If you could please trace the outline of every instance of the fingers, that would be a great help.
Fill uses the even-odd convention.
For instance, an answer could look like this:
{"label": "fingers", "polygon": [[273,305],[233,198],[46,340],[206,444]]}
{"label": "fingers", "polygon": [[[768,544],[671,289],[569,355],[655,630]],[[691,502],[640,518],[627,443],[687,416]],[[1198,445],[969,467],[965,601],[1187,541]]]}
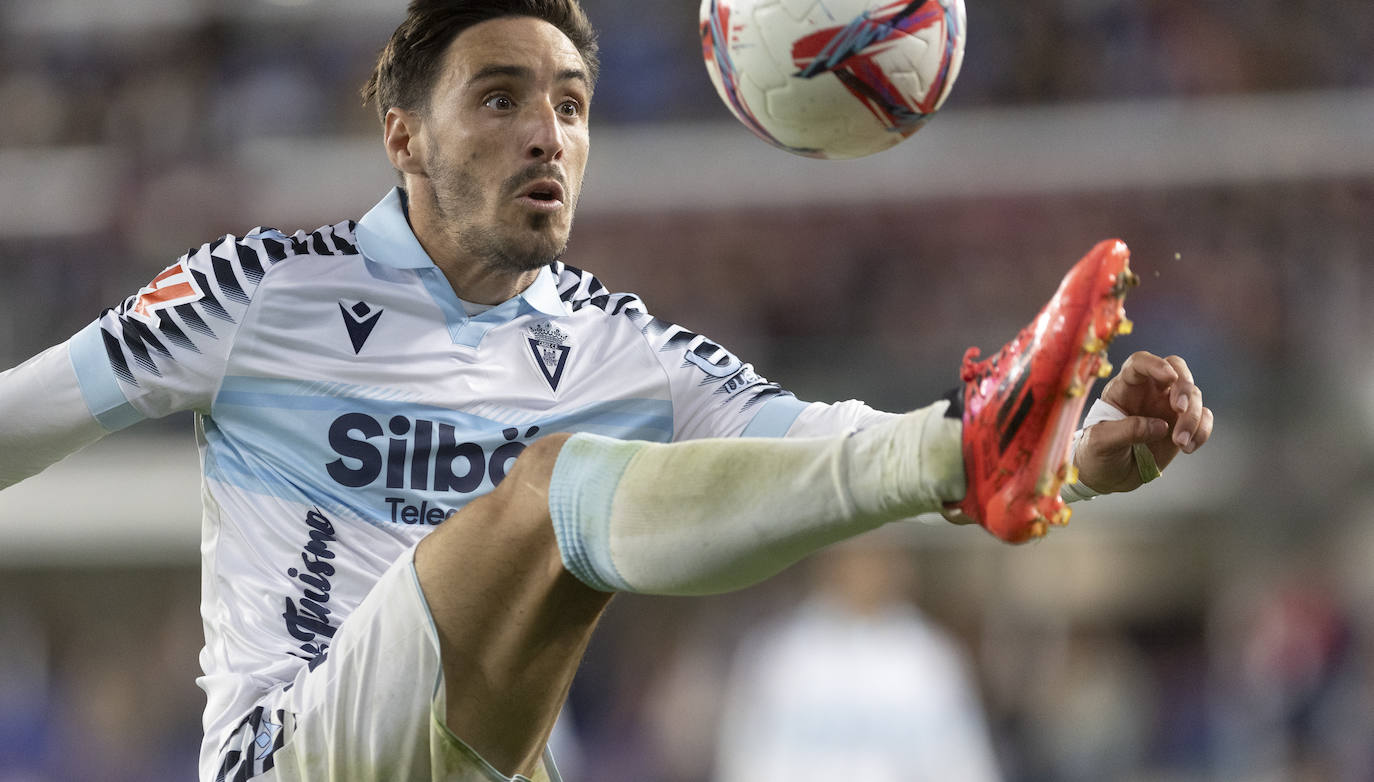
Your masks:
{"label": "fingers", "polygon": [[1074,454],[1080,482],[1099,492],[1129,491],[1141,486],[1142,478],[1134,453],[1134,446],[1142,444],[1149,446],[1157,464],[1166,465],[1179,452],[1169,440],[1170,424],[1162,419],[1145,416],[1129,416],[1124,419],[1099,421],[1085,431]]}
{"label": "fingers", "polygon": [[1171,443],[1184,453],[1194,453],[1210,436],[1213,424],[1213,413],[1204,405],[1201,391],[1194,381],[1193,375],[1185,360],[1175,355],[1161,357],[1145,351],[1133,353],[1124,363],[1118,375],[1104,389],[1102,398],[1129,415],[1163,419],[1172,427]]}
{"label": "fingers", "polygon": [[1138,444],[1147,444],[1161,441],[1168,437],[1170,429],[1168,422],[1160,419],[1142,416],[1129,416],[1123,419],[1112,421],[1103,421],[1094,425],[1091,429],[1092,437],[1092,447],[1105,453],[1126,448]]}
{"label": "fingers", "polygon": [[1210,437],[1212,431],[1214,419],[1212,411],[1208,408],[1204,407],[1202,411],[1201,423],[1191,439],[1192,450],[1195,450],[1205,444]]}
{"label": "fingers", "polygon": [[[1172,441],[1185,453],[1192,453],[1205,442],[1210,435],[1212,418],[1211,412],[1203,405],[1201,391],[1193,381],[1193,376],[1184,359],[1174,354],[1162,359],[1173,371],[1177,379],[1168,390],[1170,408],[1178,415],[1173,428]],[[1207,425],[1203,426],[1205,418]]]}
{"label": "fingers", "polygon": [[1103,390],[1102,398],[1128,414],[1148,414],[1173,419],[1168,401],[1160,397],[1160,392],[1168,388],[1179,379],[1178,369],[1166,359],[1144,351],[1138,351],[1127,358],[1117,375],[1110,380]]}
{"label": "fingers", "polygon": [[[1128,386],[1140,386],[1152,382],[1159,386],[1169,386],[1180,378],[1180,364],[1183,372],[1188,372],[1186,364],[1176,356],[1162,358],[1146,351],[1137,351],[1127,358],[1116,379]],[[1190,372],[1187,376],[1188,383],[1193,382]],[[1173,359],[1178,359],[1178,364],[1173,363]]]}

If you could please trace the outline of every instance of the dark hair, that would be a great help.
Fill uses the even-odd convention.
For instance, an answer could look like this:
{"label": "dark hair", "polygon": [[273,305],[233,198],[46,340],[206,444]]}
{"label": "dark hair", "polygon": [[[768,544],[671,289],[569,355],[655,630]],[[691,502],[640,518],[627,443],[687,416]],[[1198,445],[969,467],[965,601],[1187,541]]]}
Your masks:
{"label": "dark hair", "polygon": [[599,71],[598,48],[595,31],[577,0],[412,0],[405,18],[380,54],[372,75],[362,90],[364,104],[376,102],[379,117],[385,122],[386,113],[392,106],[414,111],[425,110],[445,52],[454,39],[465,30],[482,22],[502,17],[519,16],[535,17],[551,24],[569,38],[585,62],[589,81],[594,85]]}

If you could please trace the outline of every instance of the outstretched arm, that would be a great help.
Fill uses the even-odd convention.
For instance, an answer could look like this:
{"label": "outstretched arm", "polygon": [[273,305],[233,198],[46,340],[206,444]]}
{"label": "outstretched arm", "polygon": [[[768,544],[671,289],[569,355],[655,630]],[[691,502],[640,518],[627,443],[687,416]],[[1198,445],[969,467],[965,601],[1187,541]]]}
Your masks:
{"label": "outstretched arm", "polygon": [[65,456],[90,444],[106,434],[107,430],[91,413],[83,397],[69,355],[68,343],[54,347],[20,365],[0,374],[0,488],[7,487],[41,471]]}
{"label": "outstretched arm", "polygon": [[1144,351],[1130,355],[1117,375],[1103,388],[1102,400],[1126,415],[1119,420],[1103,421],[1087,427],[1078,443],[1075,458],[1081,483],[1101,493],[1129,491],[1142,485],[1142,476],[1135,454],[1135,445],[1145,446],[1161,471],[1180,453],[1191,454],[1207,442],[1211,434],[1214,420],[1212,411],[1203,405],[1202,396],[1185,361],[1177,356],[1160,357]]}

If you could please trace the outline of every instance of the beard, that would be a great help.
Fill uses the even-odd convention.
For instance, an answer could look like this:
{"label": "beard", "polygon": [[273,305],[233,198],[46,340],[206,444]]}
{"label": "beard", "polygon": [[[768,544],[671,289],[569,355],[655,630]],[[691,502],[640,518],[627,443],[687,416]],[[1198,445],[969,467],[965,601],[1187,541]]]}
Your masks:
{"label": "beard", "polygon": [[[525,216],[520,224],[506,225],[493,221],[488,224],[479,223],[474,216],[489,212],[491,197],[503,198],[524,182],[537,178],[528,170],[506,179],[494,194],[483,190],[475,174],[439,155],[429,166],[429,175],[433,184],[437,210],[463,252],[479,259],[491,270],[505,272],[527,272],[549,264],[561,257],[567,246],[567,232],[560,233],[554,224],[554,215],[532,214]],[[568,209],[574,209],[575,196],[569,196]]]}

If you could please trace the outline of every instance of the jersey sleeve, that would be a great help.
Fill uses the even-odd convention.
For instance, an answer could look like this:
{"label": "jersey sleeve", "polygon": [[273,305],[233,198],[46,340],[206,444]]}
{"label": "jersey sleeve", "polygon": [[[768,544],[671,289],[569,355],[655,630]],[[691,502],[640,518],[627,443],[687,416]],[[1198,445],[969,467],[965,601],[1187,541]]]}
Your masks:
{"label": "jersey sleeve", "polygon": [[783,435],[806,404],[757,373],[754,368],[717,343],[700,334],[649,314],[642,300],[633,293],[611,293],[594,275],[560,261],[554,265],[560,297],[573,312],[589,307],[604,311],[611,318],[622,319],[640,332],[645,345],[666,377],[673,413],[673,440],[744,436],[772,437]]}
{"label": "jersey sleeve", "polygon": [[705,437],[800,437],[833,435],[864,428],[889,419],[896,414],[879,411],[855,399],[837,403],[804,402],[760,374],[724,347],[702,335],[639,312],[641,329],[669,378],[674,408],[675,440]]}
{"label": "jersey sleeve", "polygon": [[223,377],[226,363],[252,299],[273,262],[286,257],[291,239],[271,229],[258,229],[241,238],[226,236],[188,252],[118,307],[108,310],[71,340],[72,361],[90,411],[111,431],[143,419],[159,417],[187,409],[206,413]]}
{"label": "jersey sleeve", "polygon": [[755,371],[752,365],[741,360],[723,346],[700,334],[645,314],[638,314],[641,329],[668,379],[674,414],[674,439],[692,439],[708,437],[770,437],[783,435],[806,404]]}
{"label": "jersey sleeve", "polygon": [[0,477],[0,487],[15,483],[107,434],[143,420],[185,410],[206,411],[220,384],[228,356],[251,300],[271,265],[287,256],[292,245],[302,237],[287,237],[271,229],[257,229],[241,239],[229,235],[190,251],[115,308],[107,310],[71,339],[0,375]]}
{"label": "jersey sleeve", "polygon": [[8,487],[39,472],[67,455],[96,441],[109,432],[89,410],[82,395],[70,357],[70,341],[53,347],[0,375],[0,488]]}

